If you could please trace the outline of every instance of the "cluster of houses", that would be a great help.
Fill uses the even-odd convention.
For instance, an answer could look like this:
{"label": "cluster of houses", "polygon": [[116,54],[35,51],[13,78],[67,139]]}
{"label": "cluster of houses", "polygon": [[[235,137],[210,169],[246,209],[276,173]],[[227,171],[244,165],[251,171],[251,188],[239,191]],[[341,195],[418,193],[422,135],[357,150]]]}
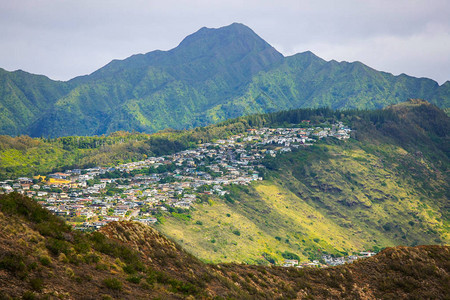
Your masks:
{"label": "cluster of houses", "polygon": [[258,171],[262,167],[261,160],[268,155],[274,157],[281,153],[291,151],[296,148],[307,147],[319,139],[330,136],[340,139],[349,139],[350,129],[340,122],[329,127],[291,128],[264,128],[250,129],[244,133],[210,143],[200,144],[197,148],[159,157],[151,157],[143,161],[133,162],[112,167],[99,167],[84,169],[75,169],[32,178],[21,178],[0,182],[0,194],[16,191],[36,199],[43,206],[74,224],[80,229],[97,229],[109,222],[130,219],[149,224],[157,222],[155,215],[158,211],[164,211],[172,209],[189,209],[205,195],[212,194],[224,197],[228,192],[226,186],[231,184],[246,185],[255,180],[262,180]]}
{"label": "cluster of houses", "polygon": [[357,254],[344,257],[337,257],[329,255],[322,255],[322,263],[318,260],[314,260],[310,262],[299,263],[299,261],[294,259],[288,259],[283,262],[283,267],[295,267],[300,268],[311,267],[322,268],[335,266],[342,265],[348,263],[352,263],[357,260],[360,259],[374,256],[377,253],[370,251],[364,251]]}

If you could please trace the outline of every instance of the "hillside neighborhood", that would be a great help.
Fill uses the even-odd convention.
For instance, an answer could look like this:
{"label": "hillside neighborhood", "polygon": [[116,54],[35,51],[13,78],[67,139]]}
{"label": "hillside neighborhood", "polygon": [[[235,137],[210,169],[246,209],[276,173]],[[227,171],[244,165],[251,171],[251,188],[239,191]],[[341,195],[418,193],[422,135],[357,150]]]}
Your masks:
{"label": "hillside neighborhood", "polygon": [[[302,147],[308,147],[318,140],[328,137],[344,140],[349,138],[351,129],[338,122],[328,127],[311,126],[306,128],[257,128],[210,143],[201,144],[196,148],[158,157],[150,157],[142,161],[132,162],[111,167],[97,167],[85,169],[73,169],[31,178],[24,177],[0,182],[1,194],[16,191],[33,198],[53,213],[64,218],[77,229],[87,231],[98,229],[110,222],[124,220],[133,220],[147,224],[158,223],[158,215],[167,210],[181,212],[190,208],[198,201],[205,201],[209,195],[227,196],[227,185],[247,185],[253,181],[262,180],[260,172],[264,167],[260,162],[266,157],[275,157],[285,152],[300,151]],[[287,266],[299,264],[294,262],[285,262]],[[340,263],[330,260],[330,265]]]}

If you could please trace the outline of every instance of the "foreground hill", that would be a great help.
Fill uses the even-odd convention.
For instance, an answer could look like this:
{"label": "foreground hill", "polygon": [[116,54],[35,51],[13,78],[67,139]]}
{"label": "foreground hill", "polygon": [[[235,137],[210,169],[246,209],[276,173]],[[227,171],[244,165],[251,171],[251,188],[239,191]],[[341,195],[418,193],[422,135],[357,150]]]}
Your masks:
{"label": "foreground hill", "polygon": [[139,299],[160,297],[166,299],[195,298],[199,299],[228,298],[276,299],[303,298],[327,299],[331,297],[339,299],[360,299],[383,298],[388,299],[411,298],[423,299],[427,298],[444,299],[449,292],[449,248],[442,246],[399,247],[386,249],[377,256],[339,267],[326,269],[304,269],[227,264],[217,265],[206,265],[185,252],[177,245],[149,227],[138,223],[112,223],[97,233],[87,234],[73,231],[60,220],[42,208],[32,200],[14,193],[0,196],[0,250],[0,298],[5,299],[14,298],[35,299],[53,297],[65,299]]}
{"label": "foreground hill", "polygon": [[400,102],[408,98],[424,98],[443,108],[450,107],[449,81],[440,86],[433,80],[402,75],[398,76],[372,69],[359,62],[349,63],[323,60],[310,52],[301,53],[288,57],[283,56],[245,25],[235,23],[228,26],[216,29],[203,28],[186,38],[175,48],[169,51],[156,51],[132,56],[124,60],[115,60],[90,75],[75,78],[67,82],[59,82],[23,72],[7,72],[0,69],[0,134],[16,135],[23,134],[48,137],[104,134],[121,130],[145,132],[149,133],[168,128],[182,129],[205,125],[244,115],[305,107],[317,107],[373,109]]}

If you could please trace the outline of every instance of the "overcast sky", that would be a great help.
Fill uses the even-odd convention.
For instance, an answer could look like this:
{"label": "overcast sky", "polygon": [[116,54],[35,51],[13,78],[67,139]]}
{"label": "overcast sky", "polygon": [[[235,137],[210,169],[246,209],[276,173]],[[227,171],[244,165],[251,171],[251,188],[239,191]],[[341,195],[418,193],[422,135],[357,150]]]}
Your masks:
{"label": "overcast sky", "polygon": [[378,70],[390,72],[396,75],[403,73],[418,77],[428,77],[442,83],[450,79],[450,0],[338,0],[334,1],[272,0],[227,0],[223,1],[205,0],[174,1],[170,0],[18,0],[0,0],[0,67],[10,71],[21,69],[32,73],[43,74],[53,79],[64,80],[93,72],[113,59],[122,59],[137,53],[145,53],[156,49],[167,50],[176,47],[183,38],[204,26],[216,28],[236,22],[246,24],[285,56],[308,50],[327,60],[350,61],[360,61]]}

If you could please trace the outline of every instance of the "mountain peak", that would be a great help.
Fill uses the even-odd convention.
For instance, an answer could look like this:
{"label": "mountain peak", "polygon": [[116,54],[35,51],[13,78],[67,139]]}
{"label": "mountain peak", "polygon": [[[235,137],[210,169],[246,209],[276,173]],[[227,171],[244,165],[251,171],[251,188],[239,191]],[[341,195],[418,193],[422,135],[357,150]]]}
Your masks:
{"label": "mountain peak", "polygon": [[180,45],[193,39],[208,37],[216,35],[223,35],[223,36],[231,34],[231,35],[236,34],[240,35],[242,37],[247,36],[245,37],[252,38],[261,39],[252,29],[245,25],[241,23],[232,23],[232,24],[225,26],[217,28],[202,27],[197,31],[189,35],[183,39]]}
{"label": "mountain peak", "polygon": [[[212,65],[220,65],[220,69],[235,64],[239,65],[234,70],[244,72],[246,76],[250,76],[262,70],[265,70],[283,60],[283,55],[255,33],[252,29],[241,23],[234,23],[220,28],[211,28],[203,27],[184,38],[178,46],[168,51],[154,51],[143,54],[134,55],[124,60],[115,60],[88,76],[91,78],[101,78],[128,69],[142,68],[148,66],[159,66],[170,67],[184,65],[188,64],[190,69],[186,74],[187,78],[198,78],[197,76],[193,76],[191,72],[198,73],[204,73],[205,76],[210,77],[211,73],[205,74],[202,66],[196,69],[197,64],[207,64],[212,72],[216,68]],[[234,77],[240,77],[241,75],[234,74]],[[246,77],[246,82],[250,79]],[[87,80],[86,76],[83,80]]]}
{"label": "mountain peak", "polygon": [[245,25],[240,23],[232,23],[230,25],[218,28],[211,28],[203,27],[196,32],[188,36],[175,48],[170,51],[178,53],[182,52],[187,58],[192,59],[199,56],[214,56],[218,53],[226,55],[245,55],[249,53],[267,52],[270,55],[276,60],[282,58],[282,55],[269,44],[260,37],[251,29]]}
{"label": "mountain peak", "polygon": [[244,24],[236,22],[235,22],[228,25],[216,28],[212,28],[204,26],[200,28],[197,32],[193,33],[194,34],[200,31],[213,30],[217,30],[221,31],[228,30],[239,30],[243,31],[243,30],[252,32],[255,34],[252,29]]}

